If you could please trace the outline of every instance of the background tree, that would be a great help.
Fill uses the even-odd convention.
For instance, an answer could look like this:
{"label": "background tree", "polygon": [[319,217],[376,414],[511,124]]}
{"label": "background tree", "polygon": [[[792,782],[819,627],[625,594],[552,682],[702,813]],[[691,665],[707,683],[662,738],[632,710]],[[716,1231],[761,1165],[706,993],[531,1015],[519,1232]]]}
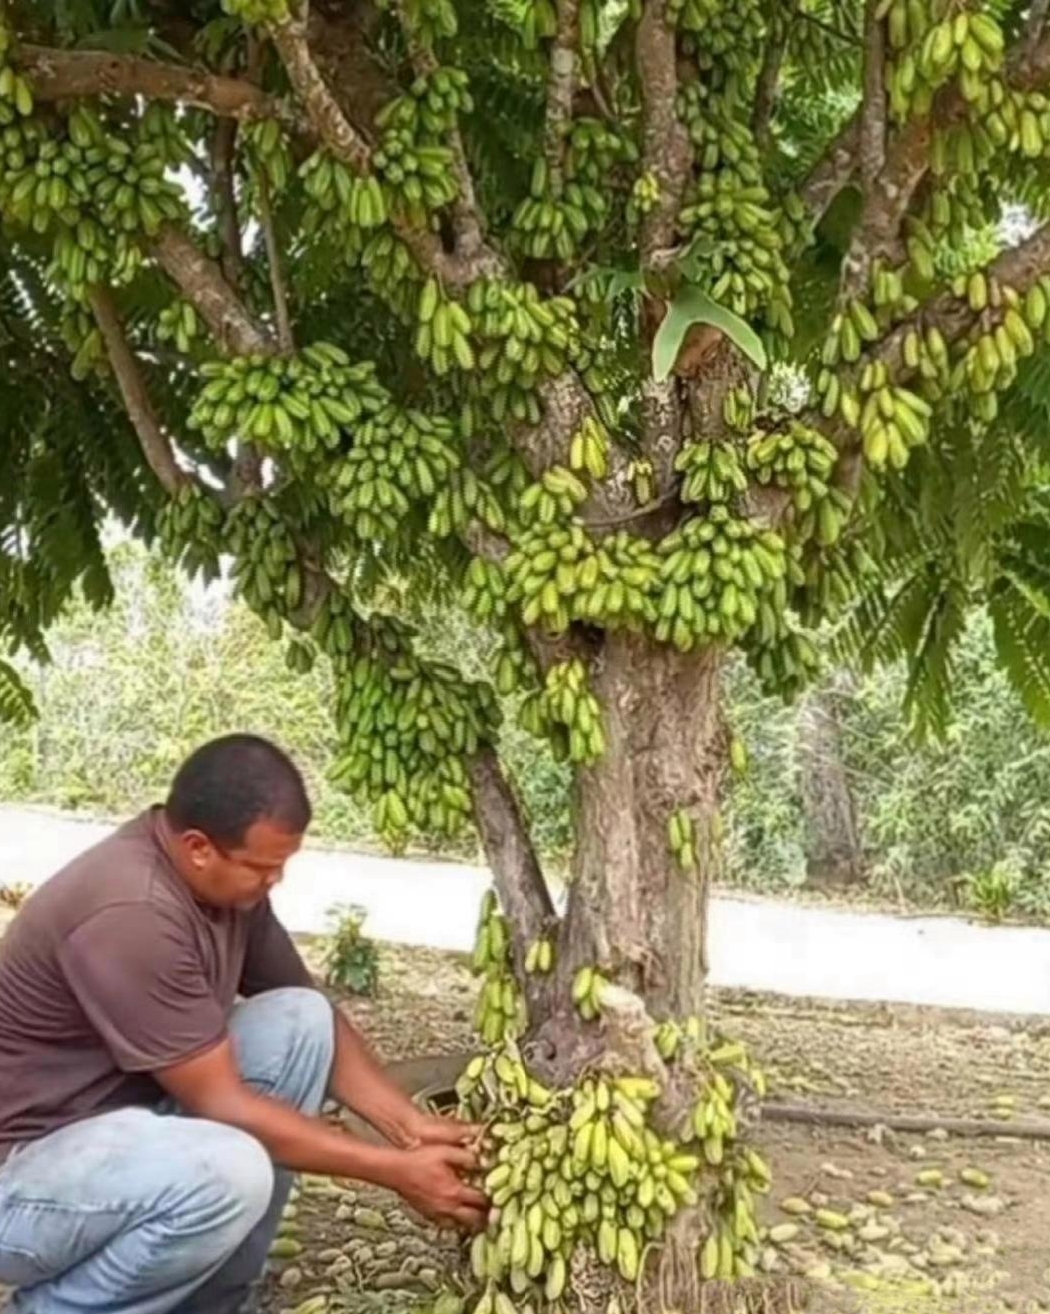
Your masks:
{"label": "background tree", "polygon": [[[474,816],[502,903],[486,907],[479,936],[480,1030],[491,1047],[463,1079],[465,1101],[501,1113],[501,1156],[489,1179],[502,1214],[474,1255],[481,1311],[538,1298],[600,1308],[644,1273],[668,1308],[760,1301],[751,1197],[767,1173],[741,1136],[747,1094],[762,1087],[738,1046],[710,1041],[702,1024],[707,894],[719,864],[722,777],[746,758],[722,716],[720,680],[729,648],[742,646],[769,689],[795,694],[818,664],[811,630],[836,617],[843,652],[912,659],[910,702],[920,727],[944,720],[954,644],[973,598],[988,596],[1002,658],[1033,711],[1050,710],[1045,535],[1032,419],[1043,420],[1050,226],[1011,244],[996,237],[1003,202],[1045,206],[1050,45],[1042,2],[655,0],[398,0],[383,4],[58,2],[8,5],[0,97],[6,310],[18,329],[4,360],[10,389],[66,347],[81,393],[50,368],[5,436],[3,634],[11,643],[42,645],[48,617],[78,578],[106,597],[95,526],[108,508],[206,577],[229,555],[239,587],[299,670],[323,654],[335,668],[341,781],[374,800],[377,824],[395,847],[417,829],[454,830]],[[502,769],[492,688],[420,653],[396,605],[410,588],[453,592],[500,636],[495,685],[523,689],[522,719],[574,765],[576,850],[568,908],[557,917],[519,807]],[[4,708],[20,713],[25,696],[6,667]],[[102,423],[109,396],[119,396],[125,415]]]}

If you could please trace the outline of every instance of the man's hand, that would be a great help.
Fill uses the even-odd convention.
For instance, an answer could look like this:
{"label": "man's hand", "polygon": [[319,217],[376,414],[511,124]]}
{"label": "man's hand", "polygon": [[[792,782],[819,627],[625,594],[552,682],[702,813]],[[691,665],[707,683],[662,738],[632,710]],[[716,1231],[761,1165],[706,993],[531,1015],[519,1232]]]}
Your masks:
{"label": "man's hand", "polygon": [[440,1116],[415,1109],[403,1128],[403,1142],[406,1149],[432,1145],[472,1146],[480,1139],[483,1129],[479,1126],[462,1122],[450,1117]]}
{"label": "man's hand", "polygon": [[477,1157],[473,1151],[458,1145],[444,1144],[430,1144],[402,1151],[400,1167],[390,1183],[410,1206],[433,1221],[446,1226],[452,1225],[474,1233],[485,1228],[489,1203],[485,1195],[463,1181],[461,1174],[477,1169]]}

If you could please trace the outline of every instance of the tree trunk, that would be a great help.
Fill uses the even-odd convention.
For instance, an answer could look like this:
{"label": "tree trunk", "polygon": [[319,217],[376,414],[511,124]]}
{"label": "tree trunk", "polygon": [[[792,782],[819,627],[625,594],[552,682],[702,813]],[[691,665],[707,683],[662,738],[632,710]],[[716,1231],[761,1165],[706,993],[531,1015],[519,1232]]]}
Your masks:
{"label": "tree trunk", "polygon": [[810,691],[801,704],[797,727],[796,754],[804,818],[807,881],[816,887],[842,887],[861,883],[865,876],[862,842],[856,807],[844,760],[841,717],[843,700],[852,694],[851,683],[846,675],[838,673],[823,685]]}
{"label": "tree trunk", "polygon": [[[611,634],[593,676],[594,691],[602,706],[607,748],[600,761],[580,772],[575,802],[577,839],[569,901],[559,948],[557,998],[566,1002],[538,1028],[536,1053],[551,1079],[570,1080],[608,1043],[599,1029],[583,1026],[570,1006],[572,982],[580,968],[594,966],[641,1002],[652,1021],[700,1014],[707,967],[706,930],[709,891],[720,861],[720,797],[728,744],[719,696],[724,653],[713,648],[685,655],[636,635]],[[698,859],[695,871],[680,870],[669,843],[669,820],[678,808],[688,812],[696,826]]]}

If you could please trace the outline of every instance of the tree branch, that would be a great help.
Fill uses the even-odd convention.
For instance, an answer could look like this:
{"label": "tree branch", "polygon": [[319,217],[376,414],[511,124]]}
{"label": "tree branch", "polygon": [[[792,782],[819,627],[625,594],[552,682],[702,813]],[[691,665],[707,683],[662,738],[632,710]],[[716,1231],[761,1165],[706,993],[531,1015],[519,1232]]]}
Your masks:
{"label": "tree branch", "polygon": [[525,955],[530,944],[548,934],[556,920],[556,913],[528,829],[515,793],[503,772],[499,759],[494,750],[485,747],[468,763],[478,832],[493,874],[500,901],[513,929],[519,969],[523,968]]}
{"label": "tree branch", "polygon": [[268,183],[264,174],[260,173],[257,182],[259,193],[259,206],[270,277],[277,328],[278,344],[282,352],[289,353],[295,350],[295,345],[288,299],[280,252],[276,238]]}
{"label": "tree branch", "polygon": [[859,141],[861,177],[866,191],[871,189],[884,164],[886,152],[887,124],[887,112],[885,82],[885,43],[883,22],[879,13],[881,0],[867,0],[865,20],[863,95]]}
{"label": "tree branch", "polygon": [[548,169],[551,189],[555,195],[560,195],[564,182],[563,170],[567,132],[572,118],[573,97],[575,93],[579,38],[579,0],[557,0],[557,33],[552,47],[547,85],[546,112],[544,134],[544,153]]}
{"label": "tree branch", "polygon": [[1026,53],[1030,53],[1039,43],[1042,38],[1050,5],[1050,0],[1034,0],[1031,4],[1026,22],[1026,31],[1024,41],[1024,48]]}
{"label": "tree branch", "polygon": [[149,466],[166,492],[174,496],[191,480],[178,466],[169,440],[163,429],[152,403],[139,363],[128,342],[116,307],[108,289],[96,285],[89,294],[91,308],[106,347],[107,353],[129,417]]}
{"label": "tree branch", "polygon": [[151,100],[172,101],[210,111],[218,116],[247,121],[268,116],[297,123],[295,115],[285,103],[265,93],[248,81],[144,58],[102,51],[61,50],[25,44],[16,47],[13,57],[16,67],[31,79],[35,99],[48,101],[98,96],[141,96]]}
{"label": "tree branch", "polygon": [[771,127],[778,97],[781,71],[787,47],[788,26],[794,15],[793,7],[768,38],[756,87],[752,118],[752,126],[756,141],[762,150],[768,150],[772,139]]}
{"label": "tree branch", "polygon": [[645,7],[636,33],[635,59],[641,86],[643,109],[642,172],[653,174],[659,185],[659,200],[645,217],[641,237],[642,265],[646,266],[653,253],[672,244],[682,197],[692,164],[692,148],[688,133],[677,114],[676,32],[668,0],[651,0]]}
{"label": "tree branch", "polygon": [[852,179],[856,167],[860,136],[860,113],[853,116],[832,142],[825,154],[797,189],[815,224],[824,216],[836,198]]}
{"label": "tree branch", "polygon": [[236,144],[238,125],[235,120],[222,119],[217,123],[212,137],[210,154],[212,206],[223,243],[223,253],[221,264],[224,276],[233,287],[243,287],[244,262],[236,199],[234,173]]}
{"label": "tree branch", "polygon": [[276,346],[271,336],[258,326],[234,290],[224,278],[218,265],[202,253],[190,238],[172,225],[165,225],[153,245],[153,252],[160,265],[202,316],[222,353],[238,355],[271,354]]}
{"label": "tree branch", "polygon": [[368,173],[371,168],[371,151],[369,145],[347,118],[330,92],[311,55],[307,38],[307,27],[305,18],[294,16],[270,28],[270,33],[293,87],[304,105],[311,124],[318,138],[343,161],[360,173]]}

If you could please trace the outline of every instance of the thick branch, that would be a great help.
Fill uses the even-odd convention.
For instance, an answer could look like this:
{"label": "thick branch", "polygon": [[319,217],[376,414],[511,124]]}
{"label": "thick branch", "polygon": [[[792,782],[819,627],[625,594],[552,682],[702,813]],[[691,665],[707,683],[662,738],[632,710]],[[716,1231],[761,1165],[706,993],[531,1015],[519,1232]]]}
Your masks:
{"label": "thick branch", "polygon": [[859,143],[861,176],[866,191],[872,187],[885,162],[887,127],[887,111],[885,81],[885,49],[884,26],[879,14],[881,0],[867,0],[865,15],[865,26],[863,92]]}
{"label": "thick branch", "polygon": [[637,30],[635,57],[642,90],[643,110],[643,137],[642,172],[653,174],[659,185],[659,200],[647,216],[643,225],[641,240],[643,267],[655,251],[672,246],[676,221],[692,162],[692,149],[688,133],[676,114],[677,81],[676,58],[676,30],[667,0],[652,0],[645,7]]}
{"label": "thick branch", "polygon": [[476,823],[502,906],[513,929],[519,970],[524,967],[524,956],[531,943],[550,934],[556,919],[556,913],[519,803],[494,750],[487,748],[480,751],[469,763]]}
{"label": "thick branch", "polygon": [[553,192],[559,195],[564,181],[563,172],[566,138],[571,121],[578,60],[579,28],[579,0],[557,0],[557,34],[552,48],[547,87],[546,114],[544,136],[544,151]]}
{"label": "thick branch", "polygon": [[263,117],[290,118],[288,107],[247,81],[134,56],[101,51],[58,50],[41,46],[19,45],[14,52],[15,65],[31,79],[35,99],[43,101],[99,96],[141,96],[151,100],[172,101],[204,109],[217,115],[247,121]]}
{"label": "thick branch", "polygon": [[174,496],[187,484],[189,477],[177,465],[171,445],[155,411],[139,363],[128,342],[118,312],[108,289],[96,286],[90,293],[91,308],[106,347],[109,360],[122,395],[128,416],[137,435],[147,462],[165,491]]}
{"label": "thick branch", "polygon": [[814,223],[819,222],[839,194],[851,180],[856,167],[860,136],[860,118],[859,113],[852,117],[832,143],[825,154],[797,189]]}
{"label": "thick branch", "polygon": [[1042,38],[1050,5],[1050,0],[1033,0],[1026,20],[1025,51],[1030,53],[1038,44]]}
{"label": "thick branch", "polygon": [[310,53],[305,20],[294,17],[271,28],[271,35],[292,84],[303,104],[316,134],[326,146],[358,172],[369,172],[371,165],[371,152],[368,144],[349,121],[330,92]]}
{"label": "thick branch", "polygon": [[223,354],[247,355],[272,353],[275,345],[271,337],[257,325],[235,291],[223,277],[218,265],[203,254],[187,236],[172,225],[165,225],[154,244],[154,253],[160,265],[202,316]]}

